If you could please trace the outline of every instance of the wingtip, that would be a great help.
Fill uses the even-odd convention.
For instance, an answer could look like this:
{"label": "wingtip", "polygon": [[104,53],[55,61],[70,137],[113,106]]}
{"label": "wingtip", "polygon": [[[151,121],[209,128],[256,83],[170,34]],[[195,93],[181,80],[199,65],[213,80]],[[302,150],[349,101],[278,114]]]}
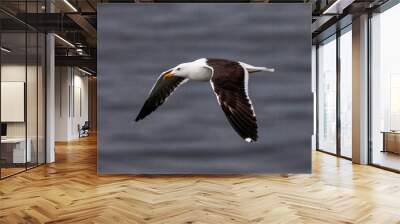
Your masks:
{"label": "wingtip", "polygon": [[134,121],[137,122],[143,119],[143,118],[138,115],[135,119]]}
{"label": "wingtip", "polygon": [[252,143],[257,141],[257,138],[254,138],[248,137],[243,140],[247,141],[245,142]]}
{"label": "wingtip", "polygon": [[144,119],[146,116],[145,114],[144,116],[143,110],[143,108],[137,115],[135,119],[135,122],[137,122]]}

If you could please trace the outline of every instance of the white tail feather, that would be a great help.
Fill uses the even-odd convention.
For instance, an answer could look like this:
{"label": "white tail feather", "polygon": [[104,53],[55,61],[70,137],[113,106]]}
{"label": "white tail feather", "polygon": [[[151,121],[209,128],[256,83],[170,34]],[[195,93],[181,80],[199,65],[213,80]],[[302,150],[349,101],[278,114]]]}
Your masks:
{"label": "white tail feather", "polygon": [[[260,69],[257,71],[264,71],[271,72],[275,72],[275,69],[274,68],[260,67],[255,67],[256,69]],[[257,72],[256,70],[255,72]]]}
{"label": "white tail feather", "polygon": [[254,66],[241,62],[239,63],[250,73],[258,72],[262,71],[273,72],[276,70],[274,68],[260,67]]}

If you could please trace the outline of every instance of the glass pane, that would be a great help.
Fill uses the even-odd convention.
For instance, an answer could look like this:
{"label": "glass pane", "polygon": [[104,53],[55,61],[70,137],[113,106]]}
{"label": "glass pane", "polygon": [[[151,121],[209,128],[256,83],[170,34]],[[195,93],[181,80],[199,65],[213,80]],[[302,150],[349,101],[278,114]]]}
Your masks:
{"label": "glass pane", "polygon": [[[37,66],[38,62],[38,36],[36,31],[28,29],[27,32],[27,78],[26,82],[27,88],[27,97],[26,101],[27,107],[27,143],[29,144],[28,149],[30,148],[30,161],[28,161],[27,165],[28,169],[37,165],[38,155],[37,133],[38,131],[38,110],[37,106],[38,102],[37,98],[38,98],[37,80],[38,68]],[[37,1],[28,1],[25,12],[30,13],[38,13],[38,5]],[[32,22],[36,22],[34,19],[32,19]]]}
{"label": "glass pane", "polygon": [[38,76],[37,78],[38,69],[37,65],[38,61],[37,52],[38,38],[36,32],[28,32],[27,35],[27,54],[27,83],[26,81],[27,89],[27,97],[26,101],[27,107],[27,143],[29,144],[28,149],[30,148],[30,158],[27,164],[28,168],[33,167],[37,165],[37,161],[38,153],[37,155],[38,146],[37,142],[38,122],[37,118],[38,112],[37,103],[38,94],[37,82]]}
{"label": "glass pane", "polygon": [[352,34],[351,30],[341,35],[340,40],[340,67],[341,71],[340,76],[340,109],[341,131],[341,155],[347,157],[352,158]]}
{"label": "glass pane", "polygon": [[400,52],[400,33],[398,29],[393,29],[398,26],[398,21],[400,21],[400,5],[397,5],[392,8],[380,14],[373,15],[372,21],[372,70],[371,85],[372,90],[371,98],[372,110],[371,114],[372,124],[371,128],[372,138],[372,163],[393,169],[400,170],[400,100],[400,64],[398,60],[398,52]]}
{"label": "glass pane", "polygon": [[[0,146],[0,177],[3,178],[10,175],[45,162],[45,71],[44,67],[45,63],[45,35],[34,30],[20,21],[0,12],[1,56],[0,60],[1,70],[1,124],[2,138]],[[21,16],[24,13],[41,13],[45,12],[45,0],[35,1],[0,1],[0,7],[13,14]],[[29,20],[33,21],[37,17],[33,17]]]}
{"label": "glass pane", "polygon": [[25,98],[26,84],[26,37],[25,32],[3,32],[1,35],[1,42],[2,48],[7,50],[1,50],[1,122],[2,126],[1,147],[1,171],[2,177],[8,176],[16,173],[25,170],[26,162],[30,160],[30,150],[26,150],[29,145],[26,140]]}
{"label": "glass pane", "polygon": [[336,41],[334,36],[331,41],[320,45],[318,49],[318,119],[318,148],[327,152],[336,153]]}

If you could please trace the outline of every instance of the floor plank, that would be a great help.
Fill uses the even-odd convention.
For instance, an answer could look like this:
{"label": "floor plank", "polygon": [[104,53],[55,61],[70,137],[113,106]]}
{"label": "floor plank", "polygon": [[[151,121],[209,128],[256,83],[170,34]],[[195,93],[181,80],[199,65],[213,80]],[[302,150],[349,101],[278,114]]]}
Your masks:
{"label": "floor plank", "polygon": [[65,144],[56,144],[56,163],[40,167],[0,181],[0,223],[212,223],[400,223],[400,175],[369,166],[353,165],[350,161],[338,158],[319,152],[313,152],[313,174],[295,175],[219,175],[208,176],[188,175],[128,176],[130,175],[100,176],[96,175],[96,138],[94,136]]}

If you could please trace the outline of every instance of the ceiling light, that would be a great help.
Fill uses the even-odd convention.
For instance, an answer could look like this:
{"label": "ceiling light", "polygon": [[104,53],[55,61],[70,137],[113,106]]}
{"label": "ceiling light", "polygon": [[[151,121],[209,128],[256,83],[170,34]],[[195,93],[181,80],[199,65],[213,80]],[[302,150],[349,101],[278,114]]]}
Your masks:
{"label": "ceiling light", "polygon": [[10,53],[12,51],[4,47],[1,47],[1,51],[3,51],[7,53]]}
{"label": "ceiling light", "polygon": [[78,10],[67,0],[63,0],[65,4],[67,4],[74,12],[78,12]]}
{"label": "ceiling light", "polygon": [[62,41],[66,44],[73,48],[75,48],[75,45],[65,39],[60,36],[56,34],[53,35],[58,38],[58,39]]}
{"label": "ceiling light", "polygon": [[336,5],[342,0],[337,0],[332,4],[325,10],[324,11],[322,14],[331,14],[332,12],[331,13],[332,9],[333,9],[338,6]]}
{"label": "ceiling light", "polygon": [[335,15],[342,14],[344,9],[351,5],[356,0],[337,0],[327,8],[322,14],[327,15],[331,14]]}
{"label": "ceiling light", "polygon": [[83,55],[84,54],[83,49],[79,48],[77,48],[76,51],[78,54],[79,55]]}
{"label": "ceiling light", "polygon": [[85,70],[78,67],[78,71],[79,70],[84,73],[90,76],[91,76],[93,75],[89,72]]}

